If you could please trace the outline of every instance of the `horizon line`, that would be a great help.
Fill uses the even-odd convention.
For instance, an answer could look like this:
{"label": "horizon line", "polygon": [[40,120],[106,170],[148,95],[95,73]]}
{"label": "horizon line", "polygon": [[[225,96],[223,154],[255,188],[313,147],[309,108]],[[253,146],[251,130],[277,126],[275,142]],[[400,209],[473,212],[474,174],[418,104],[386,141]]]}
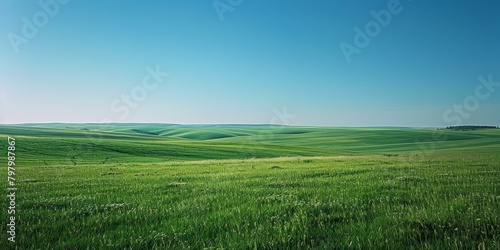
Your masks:
{"label": "horizon line", "polygon": [[160,125],[168,125],[191,126],[258,126],[274,126],[297,127],[326,127],[349,128],[445,128],[449,127],[470,126],[490,126],[500,128],[500,125],[480,124],[449,125],[445,126],[414,126],[392,125],[361,125],[363,126],[355,125],[301,125],[261,123],[175,123],[153,122],[113,122],[109,123],[99,122],[28,122],[26,123],[0,123],[0,125],[10,125],[14,126],[33,125],[65,124],[74,125],[153,125],[151,124]]}

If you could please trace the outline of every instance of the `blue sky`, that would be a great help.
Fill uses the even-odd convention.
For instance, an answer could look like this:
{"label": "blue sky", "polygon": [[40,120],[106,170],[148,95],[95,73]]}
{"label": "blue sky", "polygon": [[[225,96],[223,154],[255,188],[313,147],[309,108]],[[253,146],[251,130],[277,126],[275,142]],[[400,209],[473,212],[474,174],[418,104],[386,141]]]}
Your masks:
{"label": "blue sky", "polygon": [[[53,0],[31,1],[1,0],[0,8],[0,123],[53,122],[151,122],[174,123],[277,123],[293,125],[350,126],[444,126],[464,124],[481,124],[500,125],[500,14],[500,1],[425,1],[421,0],[339,1],[326,0],[308,1],[263,0],[171,1],[111,1]],[[356,26],[370,39],[348,61],[340,46],[343,42],[355,47]],[[162,72],[161,82],[156,85],[153,77],[149,77],[151,89],[144,88],[143,80],[151,70]],[[390,14],[390,20],[383,25],[372,15],[371,10],[387,20],[386,12]],[[286,111],[290,119],[278,118]],[[486,80],[486,85],[477,79],[481,76]],[[29,29],[30,25],[36,28],[36,33]]]}

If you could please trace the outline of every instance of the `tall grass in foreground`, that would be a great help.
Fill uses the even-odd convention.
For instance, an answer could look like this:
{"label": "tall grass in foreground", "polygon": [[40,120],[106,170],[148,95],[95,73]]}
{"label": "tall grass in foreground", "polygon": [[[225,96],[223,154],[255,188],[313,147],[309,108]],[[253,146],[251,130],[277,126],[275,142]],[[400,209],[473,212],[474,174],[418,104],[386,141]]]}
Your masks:
{"label": "tall grass in foreground", "polygon": [[[412,249],[431,248],[500,249],[500,156],[496,154],[450,154],[435,154],[425,162],[410,164],[394,156],[368,156],[270,159],[266,160],[227,160],[171,163],[167,164],[120,164],[45,166],[18,168],[18,234],[16,246],[20,249],[83,249],[87,248],[112,249],[314,249],[364,248]],[[0,221],[4,226],[8,217],[4,209]],[[3,236],[1,246],[12,246]],[[6,207],[6,200],[2,199],[2,206]]]}

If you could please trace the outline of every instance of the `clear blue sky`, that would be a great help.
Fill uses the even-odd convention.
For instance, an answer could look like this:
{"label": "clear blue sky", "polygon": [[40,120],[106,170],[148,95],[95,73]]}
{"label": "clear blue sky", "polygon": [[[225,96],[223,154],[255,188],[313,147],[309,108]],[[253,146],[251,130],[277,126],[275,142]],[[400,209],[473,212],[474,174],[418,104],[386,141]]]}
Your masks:
{"label": "clear blue sky", "polygon": [[[500,125],[500,86],[485,87],[477,78],[491,75],[494,82],[500,82],[500,1],[412,0],[391,1],[277,0],[242,0],[240,5],[230,6],[229,0],[220,0],[219,9],[229,6],[233,10],[222,13],[223,21],[211,0],[143,1],[90,1],[76,0],[54,6],[52,0],[46,10],[35,1],[1,0],[0,8],[0,123],[53,122],[101,122],[224,123],[287,123],[293,125],[370,126],[442,126],[462,124],[481,124]],[[366,45],[351,55],[349,64],[339,44],[344,43],[354,46],[355,26],[365,31],[365,26],[376,19],[369,13],[389,10],[388,3],[397,13],[391,13],[391,19]],[[170,74],[153,89],[147,90],[142,86],[142,80],[148,73],[147,67],[155,68]],[[275,111],[283,112],[285,107],[287,113],[296,117],[280,120]],[[133,105],[124,101],[121,96],[134,93]],[[465,105],[461,111],[453,109],[453,105]],[[37,27],[36,33],[24,26]]]}

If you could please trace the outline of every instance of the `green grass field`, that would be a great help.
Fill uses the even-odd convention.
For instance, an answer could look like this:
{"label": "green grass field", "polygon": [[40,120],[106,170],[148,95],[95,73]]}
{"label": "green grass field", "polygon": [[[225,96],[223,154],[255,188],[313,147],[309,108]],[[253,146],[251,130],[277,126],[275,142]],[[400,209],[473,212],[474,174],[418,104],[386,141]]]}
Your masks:
{"label": "green grass field", "polygon": [[[9,222],[7,190],[1,201],[2,249],[172,249],[485,249],[500,249],[500,129],[459,131],[413,128],[355,128],[299,127],[256,125],[183,125],[151,124],[31,124],[27,125],[0,125],[0,149],[7,156],[7,135],[16,138],[16,243],[8,242],[7,226]],[[8,188],[7,171],[3,171],[2,186]],[[7,170],[6,156],[3,164]]]}

